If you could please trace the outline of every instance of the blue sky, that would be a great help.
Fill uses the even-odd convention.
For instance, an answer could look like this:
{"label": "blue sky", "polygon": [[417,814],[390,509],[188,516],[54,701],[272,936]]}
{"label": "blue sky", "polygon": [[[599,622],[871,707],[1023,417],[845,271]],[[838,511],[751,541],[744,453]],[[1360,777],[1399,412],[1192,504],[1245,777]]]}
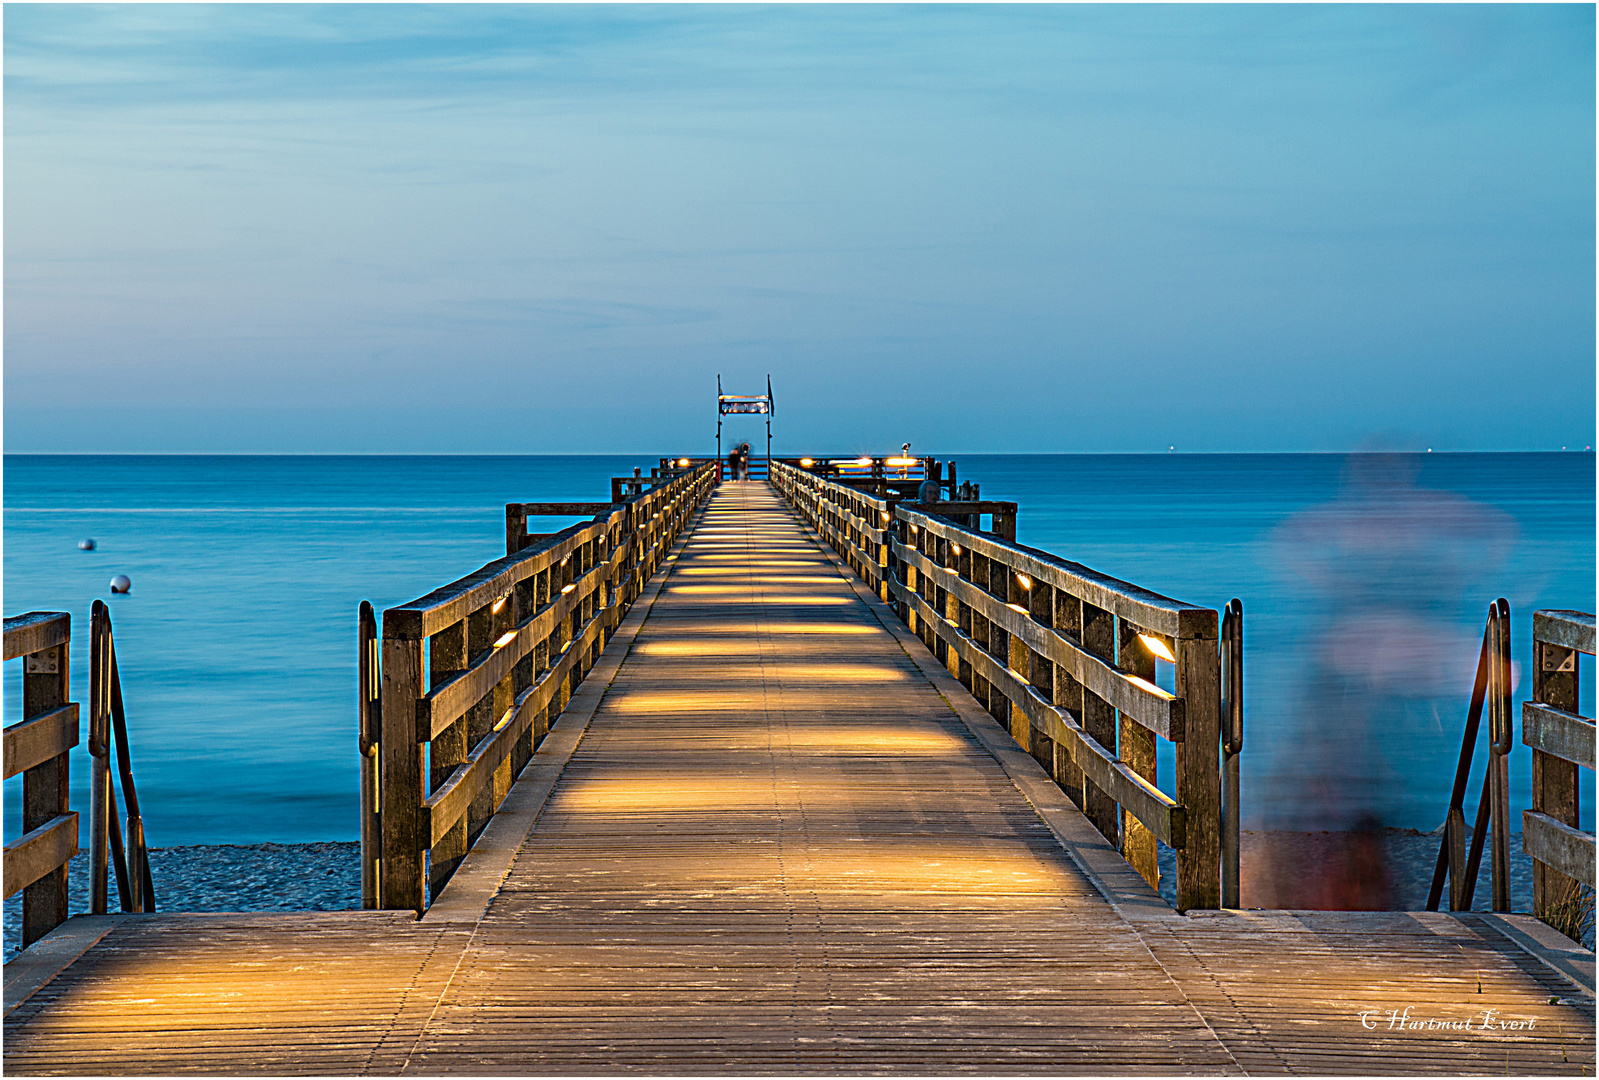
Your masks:
{"label": "blue sky", "polygon": [[1005,451],[1344,450],[1372,441],[1441,449],[1543,449],[1595,441],[1595,33],[1593,6],[1082,6],[972,7],[5,6],[5,448],[9,451],[650,452],[711,442],[717,372],[731,391],[755,391],[773,374],[779,449]]}

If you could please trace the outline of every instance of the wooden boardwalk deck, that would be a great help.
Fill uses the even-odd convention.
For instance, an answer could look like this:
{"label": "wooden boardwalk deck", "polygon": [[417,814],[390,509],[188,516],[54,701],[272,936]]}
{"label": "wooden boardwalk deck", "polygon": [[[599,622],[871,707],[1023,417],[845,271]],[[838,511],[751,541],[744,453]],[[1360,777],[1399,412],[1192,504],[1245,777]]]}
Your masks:
{"label": "wooden boardwalk deck", "polygon": [[1592,957],[1560,946],[1529,919],[1394,913],[1171,912],[913,638],[845,576],[764,484],[724,484],[612,647],[613,679],[597,668],[508,801],[505,866],[476,850],[429,914],[162,915],[74,921],[37,948],[81,957],[18,1004],[25,973],[8,971],[4,1066],[10,1073],[355,1073],[598,1074],[1458,1072],[1593,1074]]}

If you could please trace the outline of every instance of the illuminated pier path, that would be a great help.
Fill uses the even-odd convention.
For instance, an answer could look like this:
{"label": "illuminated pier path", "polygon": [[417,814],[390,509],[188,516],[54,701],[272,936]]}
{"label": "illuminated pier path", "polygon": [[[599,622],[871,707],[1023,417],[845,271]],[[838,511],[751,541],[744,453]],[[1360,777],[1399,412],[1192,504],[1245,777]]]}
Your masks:
{"label": "illuminated pier path", "polygon": [[1421,913],[1172,912],[915,638],[822,549],[764,483],[724,483],[632,612],[481,840],[424,918],[393,912],[77,918],[6,971],[5,1069],[12,1073],[863,1073],[1593,1073],[1592,959],[1529,918]]}

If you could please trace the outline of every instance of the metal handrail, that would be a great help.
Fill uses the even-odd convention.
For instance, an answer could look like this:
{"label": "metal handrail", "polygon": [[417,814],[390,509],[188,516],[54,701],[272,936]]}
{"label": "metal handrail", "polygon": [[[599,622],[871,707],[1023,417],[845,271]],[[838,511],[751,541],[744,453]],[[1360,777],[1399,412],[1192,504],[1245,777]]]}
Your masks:
{"label": "metal handrail", "polygon": [[[1501,596],[1489,608],[1449,806],[1426,909],[1437,912],[1446,876],[1450,883],[1450,910],[1470,910],[1484,845],[1491,824],[1495,843],[1491,855],[1494,911],[1509,911],[1508,874],[1508,774],[1506,758],[1511,749],[1510,696],[1510,618],[1508,601]],[[1489,715],[1489,759],[1467,853],[1463,805],[1485,705]]]}
{"label": "metal handrail", "polygon": [[358,747],[360,755],[360,837],[362,856],[362,908],[369,910],[377,908],[379,896],[377,853],[379,849],[381,824],[380,750],[381,744],[381,645],[375,611],[370,601],[363,600],[358,607]]}
{"label": "metal handrail", "polygon": [[[92,605],[90,653],[91,707],[89,749],[93,763],[91,782],[91,914],[106,913],[108,902],[108,863],[115,868],[121,910],[125,912],[155,912],[156,898],[144,832],[144,826],[131,765],[131,752],[111,621],[107,606],[98,598]],[[115,809],[115,793],[110,770],[110,758],[114,746],[117,763],[117,774],[127,818],[127,841],[126,846]]]}
{"label": "metal handrail", "polygon": [[1221,695],[1222,816],[1221,849],[1221,887],[1223,908],[1238,908],[1240,904],[1241,878],[1240,828],[1241,816],[1240,757],[1244,744],[1243,707],[1243,604],[1236,596],[1227,605],[1222,616],[1219,633],[1222,672]]}

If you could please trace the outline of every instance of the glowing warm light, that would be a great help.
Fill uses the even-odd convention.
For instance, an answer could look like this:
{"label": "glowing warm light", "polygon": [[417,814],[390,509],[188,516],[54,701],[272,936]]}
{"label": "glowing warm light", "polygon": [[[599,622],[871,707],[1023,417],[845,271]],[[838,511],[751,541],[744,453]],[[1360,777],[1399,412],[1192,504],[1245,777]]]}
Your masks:
{"label": "glowing warm light", "polygon": [[577,586],[576,583],[572,583],[563,587],[561,591],[563,595],[575,590]]}
{"label": "glowing warm light", "polygon": [[502,730],[509,725],[515,714],[516,710],[515,706],[513,706],[507,710],[496,724],[493,730],[498,731]]}
{"label": "glowing warm light", "polygon": [[1019,585],[1025,590],[1030,590],[1032,582],[1028,576],[1019,573],[1016,575]]}
{"label": "glowing warm light", "polygon": [[494,644],[494,648],[502,648],[516,639],[517,635],[517,631],[513,630],[506,633],[496,640]]}
{"label": "glowing warm light", "polygon": [[677,594],[702,595],[717,595],[727,598],[727,602],[765,604],[846,604],[855,602],[853,598],[827,595],[756,593],[749,587],[698,585],[675,586],[668,591]]}
{"label": "glowing warm light", "polygon": [[1171,694],[1154,684],[1135,676],[1123,674],[1123,678],[1143,690],[1164,700],[1175,700],[1175,695]]}
{"label": "glowing warm light", "polygon": [[862,466],[870,466],[874,463],[874,459],[869,456],[864,456],[855,460],[854,464]]}
{"label": "glowing warm light", "polygon": [[1175,657],[1163,641],[1157,637],[1151,635],[1140,633],[1138,637],[1148,650],[1156,656],[1169,662],[1175,663]]}
{"label": "glowing warm light", "polygon": [[752,642],[746,637],[724,639],[719,643],[707,643],[685,642],[654,642],[634,645],[632,651],[653,656],[745,656],[751,652]]}
{"label": "glowing warm light", "polygon": [[741,688],[717,693],[678,691],[657,691],[616,694],[607,695],[605,706],[608,711],[627,713],[654,713],[734,711],[744,713],[759,707],[765,694],[764,687],[747,682]]}
{"label": "glowing warm light", "polygon": [[[820,749],[829,753],[846,755],[887,753],[912,755],[965,754],[965,745],[961,740],[939,732],[911,731],[859,725],[844,727],[829,725],[803,726],[790,723],[783,728],[780,745],[796,749]],[[758,744],[748,748],[764,750],[769,747],[764,729]]]}
{"label": "glowing warm light", "polygon": [[800,460],[800,464],[802,467],[809,468],[814,465],[814,460],[807,457]]}
{"label": "glowing warm light", "polygon": [[492,604],[491,611],[496,614],[502,610],[506,603],[509,597],[507,596],[499,599]]}
{"label": "glowing warm light", "polygon": [[919,464],[919,459],[906,457],[893,457],[885,460],[885,464],[889,466],[896,466],[903,467]]}
{"label": "glowing warm light", "polygon": [[958,544],[951,543],[951,551],[958,557],[962,552],[962,550]]}
{"label": "glowing warm light", "polygon": [[[776,552],[792,553],[799,552],[816,552],[815,544],[791,543],[765,543],[761,545],[761,553]],[[724,551],[731,550],[750,551],[751,544],[740,544],[724,541],[707,543],[695,543],[691,549],[696,554],[702,551]]]}
{"label": "glowing warm light", "polygon": [[722,578],[746,579],[753,585],[786,584],[837,584],[841,579],[835,575],[823,576],[787,574],[754,574],[735,569],[725,568],[690,568],[679,572],[685,575],[707,576]]}
{"label": "glowing warm light", "polygon": [[782,683],[807,681],[868,682],[894,682],[905,681],[910,677],[896,669],[862,665],[818,665],[801,662],[793,665],[765,666],[762,670],[775,671],[777,680]]}
{"label": "glowing warm light", "polygon": [[686,467],[690,464],[689,459],[685,458],[680,458],[678,462],[679,467]]}
{"label": "glowing warm light", "polygon": [[[740,564],[755,567],[810,567],[826,565],[824,561],[819,559],[805,560],[794,559],[782,560],[751,560],[739,555],[717,554],[710,554],[695,557],[687,561],[695,563],[716,560],[738,560]],[[703,570],[724,568],[720,564],[716,566],[683,570],[684,573],[702,572]]]}
{"label": "glowing warm light", "polygon": [[792,623],[767,623],[763,621],[739,627],[731,626],[707,619],[704,623],[685,625],[672,624],[671,632],[674,636],[687,635],[704,635],[748,640],[753,637],[780,634],[815,635],[848,634],[871,634],[884,632],[878,626],[853,623],[828,623],[814,622]]}
{"label": "glowing warm light", "polygon": [[1023,615],[1030,615],[1029,610],[1017,604],[1009,603],[1005,606]]}

